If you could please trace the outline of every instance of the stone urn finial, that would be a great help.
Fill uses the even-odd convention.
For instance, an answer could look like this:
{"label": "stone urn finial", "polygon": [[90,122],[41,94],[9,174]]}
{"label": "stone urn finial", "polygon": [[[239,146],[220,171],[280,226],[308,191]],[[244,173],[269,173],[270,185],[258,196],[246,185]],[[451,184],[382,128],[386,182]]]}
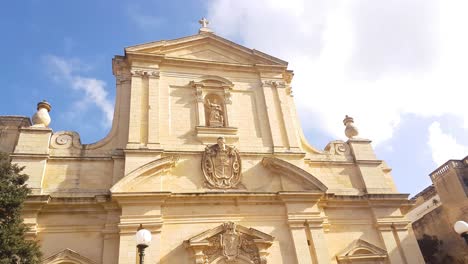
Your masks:
{"label": "stone urn finial", "polygon": [[51,105],[45,100],[42,100],[44,101],[38,103],[37,106],[37,112],[33,115],[32,119],[33,123],[33,127],[46,127],[50,124],[51,120],[49,113],[51,109]]}
{"label": "stone urn finial", "polygon": [[344,125],[346,126],[345,130],[345,134],[349,139],[354,138],[358,135],[358,130],[356,126],[354,124],[354,120],[353,118],[346,115],[344,120],[343,121]]}

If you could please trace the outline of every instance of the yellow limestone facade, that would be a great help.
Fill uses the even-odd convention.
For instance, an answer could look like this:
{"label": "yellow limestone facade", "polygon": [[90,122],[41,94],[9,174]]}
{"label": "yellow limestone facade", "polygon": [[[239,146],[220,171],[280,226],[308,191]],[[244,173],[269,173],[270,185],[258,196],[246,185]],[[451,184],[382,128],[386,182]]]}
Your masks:
{"label": "yellow limestone facade", "polygon": [[53,131],[47,127],[50,105],[42,101],[31,125],[29,118],[13,116],[0,117],[1,132],[1,150],[10,152],[13,162],[20,164],[30,176],[28,184],[34,190],[23,210],[24,220],[31,228],[28,236],[39,240],[44,256],[44,263],[74,263],[133,264],[136,260],[135,232],[140,224],[152,232],[152,244],[146,249],[145,263],[175,264],[244,263],[256,264],[367,263],[415,264],[423,261],[409,222],[401,211],[409,206],[408,195],[398,193],[386,164],[375,156],[370,140],[359,138],[351,117],[345,118],[347,141],[332,141],[321,151],[305,141],[297,116],[290,85],[293,74],[287,67],[287,62],[255,50],[249,49],[217,36],[204,25],[198,34],[170,41],[159,41],[125,48],[125,56],[116,56],[112,63],[116,84],[116,102],[112,129],[106,138],[94,144],[81,144],[79,134],[69,131]]}

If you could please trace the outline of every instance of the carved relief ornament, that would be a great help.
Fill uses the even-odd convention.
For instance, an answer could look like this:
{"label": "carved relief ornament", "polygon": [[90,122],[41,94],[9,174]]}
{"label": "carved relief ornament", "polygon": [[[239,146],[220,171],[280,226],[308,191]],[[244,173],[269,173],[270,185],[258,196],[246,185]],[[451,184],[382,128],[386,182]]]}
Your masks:
{"label": "carved relief ornament", "polygon": [[216,144],[206,147],[202,159],[202,170],[206,181],[207,187],[211,188],[224,189],[235,188],[240,183],[241,173],[241,161],[239,153],[235,147],[226,145],[224,137],[219,137]]}
{"label": "carved relief ornament", "polygon": [[222,261],[221,263],[242,263],[267,264],[266,256],[268,255],[267,249],[271,246],[274,239],[272,236],[251,228],[247,228],[236,224],[232,222],[227,222],[215,228],[204,232],[188,240],[184,241],[185,246],[192,249],[195,254],[195,263],[200,264],[218,263]]}
{"label": "carved relief ornament", "polygon": [[76,148],[80,148],[82,147],[79,134],[75,132],[71,131],[58,131],[53,134],[50,143],[50,147],[54,149],[59,149]]}
{"label": "carved relief ornament", "polygon": [[130,71],[131,76],[140,77],[146,76],[150,78],[158,78],[160,77],[160,73],[159,70],[154,69],[136,68],[132,67]]}

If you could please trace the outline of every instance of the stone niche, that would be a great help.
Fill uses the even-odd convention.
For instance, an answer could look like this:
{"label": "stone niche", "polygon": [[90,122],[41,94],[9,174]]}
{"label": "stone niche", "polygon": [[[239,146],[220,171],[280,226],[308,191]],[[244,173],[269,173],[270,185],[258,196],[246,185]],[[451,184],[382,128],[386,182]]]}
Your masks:
{"label": "stone niche", "polygon": [[266,256],[268,255],[267,249],[273,244],[274,237],[252,228],[248,228],[231,222],[226,222],[219,226],[195,236],[184,242],[186,248],[192,251],[195,264],[223,264],[227,263],[252,264],[267,264]]}
{"label": "stone niche", "polygon": [[196,130],[197,136],[203,144],[214,143],[219,136],[224,136],[228,143],[232,143],[238,141],[237,128],[229,126],[229,119],[232,109],[231,92],[234,86],[232,82],[224,78],[217,76],[202,76],[200,81],[191,81],[189,85],[195,90],[197,105],[197,117],[198,117]]}

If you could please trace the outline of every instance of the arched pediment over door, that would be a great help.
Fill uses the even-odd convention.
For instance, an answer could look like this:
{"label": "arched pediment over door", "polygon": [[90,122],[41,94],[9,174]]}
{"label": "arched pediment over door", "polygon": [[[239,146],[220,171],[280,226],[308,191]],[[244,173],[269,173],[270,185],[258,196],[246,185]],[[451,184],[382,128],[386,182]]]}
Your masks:
{"label": "arched pediment over door", "polygon": [[[262,165],[266,168],[282,176],[283,177],[287,177],[296,182],[303,188],[307,190],[312,190],[324,193],[328,190],[328,187],[323,184],[320,180],[310,173],[299,167],[293,164],[281,159],[273,157],[265,157],[262,161]],[[287,191],[296,191],[294,190],[284,190]]]}
{"label": "arched pediment over door", "polygon": [[178,156],[167,156],[147,163],[130,172],[121,179],[110,188],[111,193],[130,192],[138,192],[138,186],[142,184],[141,181],[143,181],[149,177],[161,174],[174,167],[176,164],[179,158]]}

